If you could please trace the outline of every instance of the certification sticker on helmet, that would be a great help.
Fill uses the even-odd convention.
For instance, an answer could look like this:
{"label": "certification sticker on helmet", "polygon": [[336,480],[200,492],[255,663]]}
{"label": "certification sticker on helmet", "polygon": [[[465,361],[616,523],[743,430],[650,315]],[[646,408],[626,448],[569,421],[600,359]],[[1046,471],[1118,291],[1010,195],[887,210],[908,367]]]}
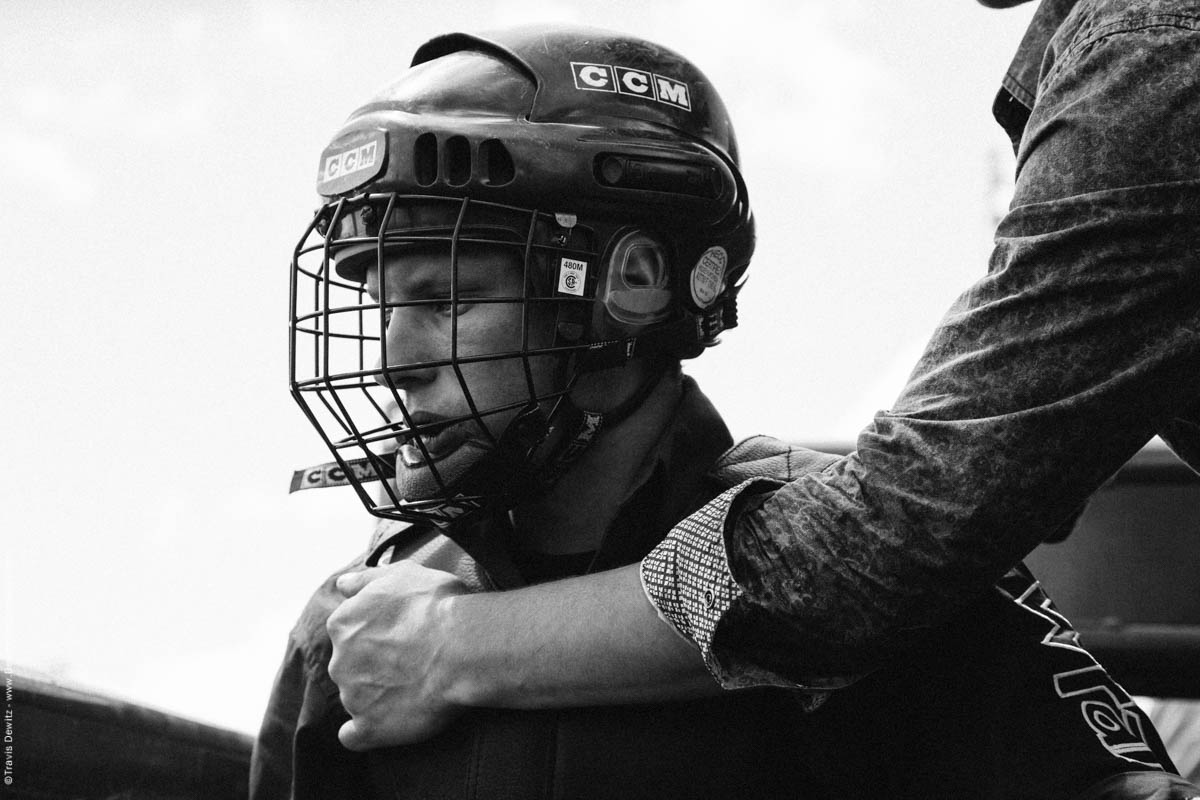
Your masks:
{"label": "certification sticker on helmet", "polygon": [[713,245],[703,253],[694,267],[691,276],[691,297],[696,306],[703,309],[711,305],[719,295],[723,287],[728,258],[727,253],[723,247]]}
{"label": "certification sticker on helmet", "polygon": [[560,264],[558,287],[558,292],[583,297],[584,291],[587,263],[577,259],[562,258]]}

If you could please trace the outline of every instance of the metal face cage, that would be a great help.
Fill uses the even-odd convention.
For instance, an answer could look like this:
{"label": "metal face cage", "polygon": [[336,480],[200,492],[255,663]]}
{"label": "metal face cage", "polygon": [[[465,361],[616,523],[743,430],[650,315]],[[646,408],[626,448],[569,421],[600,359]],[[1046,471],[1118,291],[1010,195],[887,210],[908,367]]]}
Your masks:
{"label": "metal face cage", "polygon": [[[340,199],[319,209],[295,248],[291,266],[289,367],[291,393],[370,513],[383,518],[442,525],[519,490],[520,481],[528,477],[530,457],[549,432],[549,421],[576,379],[566,365],[572,355],[594,348],[586,334],[599,256],[596,233],[565,216],[468,199],[383,193]],[[516,256],[523,272],[520,295],[469,298],[469,302],[520,306],[520,346],[464,351],[459,337],[460,257],[467,248],[494,248]],[[437,359],[401,364],[389,353],[388,318],[399,309],[430,304],[449,306],[451,324],[449,349]],[[449,292],[443,297],[424,296],[399,302],[387,300],[385,259],[407,248],[434,247],[448,254]],[[457,381],[470,413],[429,422],[413,416],[398,383],[415,370],[450,370]],[[457,423],[475,424],[492,446],[492,451],[460,476],[443,475],[424,440]],[[519,400],[481,408],[468,376],[470,364],[501,359],[521,364],[525,386]],[[418,448],[438,489],[433,497],[399,497],[394,480],[397,449],[406,442]],[[535,385],[533,364],[539,359],[556,359],[562,366],[563,381],[548,391]],[[588,277],[581,289],[573,281],[567,291],[560,280],[565,262]],[[490,416],[517,413],[498,437],[485,424]],[[379,302],[367,294],[366,273],[370,266],[377,268]],[[534,324],[545,324],[548,317],[555,327],[551,336],[534,337]]]}

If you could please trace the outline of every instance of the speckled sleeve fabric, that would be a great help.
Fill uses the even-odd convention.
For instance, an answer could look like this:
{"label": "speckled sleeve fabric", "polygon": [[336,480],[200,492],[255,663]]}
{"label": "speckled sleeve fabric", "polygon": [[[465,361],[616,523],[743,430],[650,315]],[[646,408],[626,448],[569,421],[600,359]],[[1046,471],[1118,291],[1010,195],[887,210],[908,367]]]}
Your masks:
{"label": "speckled sleeve fabric", "polygon": [[659,613],[683,635],[698,645],[712,674],[727,689],[766,685],[805,688],[757,667],[752,662],[740,663],[736,653],[730,653],[724,661],[713,658],[712,634],[720,617],[743,593],[731,574],[722,531],[733,505],[742,504],[762,491],[777,489],[780,483],[768,479],[752,478],[722,493],[676,527],[669,538],[644,559],[641,566],[643,586],[649,596],[656,598]]}
{"label": "speckled sleeve fabric", "polygon": [[739,510],[733,498],[679,527],[646,563],[672,562],[669,587],[646,581],[650,598],[670,619],[669,604],[691,607],[711,587],[715,607],[687,615],[688,632],[727,686],[757,681],[763,673],[808,686],[827,686],[869,671],[906,646],[907,632],[935,624],[981,592],[1048,534],[1070,522],[1091,493],[1157,431],[1185,458],[1199,454],[1200,381],[1200,2],[1098,0],[1046,5],[1066,11],[1040,52],[1025,54],[1040,64],[1019,149],[1014,200],[998,230],[987,276],[962,295],[938,327],[897,402],[859,435],[856,452],[817,473],[806,474]]}

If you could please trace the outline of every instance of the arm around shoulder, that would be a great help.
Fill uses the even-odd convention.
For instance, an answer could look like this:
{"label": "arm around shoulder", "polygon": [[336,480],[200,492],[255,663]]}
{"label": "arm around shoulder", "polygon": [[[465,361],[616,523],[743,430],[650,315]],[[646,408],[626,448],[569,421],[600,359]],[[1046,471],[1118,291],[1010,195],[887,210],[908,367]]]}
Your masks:
{"label": "arm around shoulder", "polygon": [[460,705],[533,708],[672,700],[715,694],[720,691],[695,647],[661,618],[642,589],[638,564],[613,570],[499,593],[455,596],[449,600],[443,665],[448,677],[448,695]]}

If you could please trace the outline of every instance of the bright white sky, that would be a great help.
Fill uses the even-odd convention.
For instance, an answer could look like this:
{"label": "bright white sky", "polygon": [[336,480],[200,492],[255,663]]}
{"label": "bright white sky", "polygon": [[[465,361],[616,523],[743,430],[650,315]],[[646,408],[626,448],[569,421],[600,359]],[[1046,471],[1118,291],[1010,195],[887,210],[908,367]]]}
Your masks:
{"label": "bright white sky", "polygon": [[968,0],[740,0],[732,2],[600,0],[176,3],[7,0],[0,32],[0,217],[5,375],[0,382],[3,596],[0,654],[16,665],[236,729],[255,730],[289,629],[315,583],[363,547],[371,523],[347,489],[287,496],[291,470],[328,459],[286,390],[287,262],[315,204],[314,181],[319,151],[354,106],[405,68],[417,44],[440,32],[540,21],[583,22],[635,32],[692,56],[722,93],[736,122],[761,240],[742,302],[742,326],[691,368],[738,434],[769,433],[813,443],[850,440],[876,409],[888,406],[944,308],[986,268],[992,223],[1005,202],[1013,157],[990,115],[991,100],[1033,8],[996,12]]}

